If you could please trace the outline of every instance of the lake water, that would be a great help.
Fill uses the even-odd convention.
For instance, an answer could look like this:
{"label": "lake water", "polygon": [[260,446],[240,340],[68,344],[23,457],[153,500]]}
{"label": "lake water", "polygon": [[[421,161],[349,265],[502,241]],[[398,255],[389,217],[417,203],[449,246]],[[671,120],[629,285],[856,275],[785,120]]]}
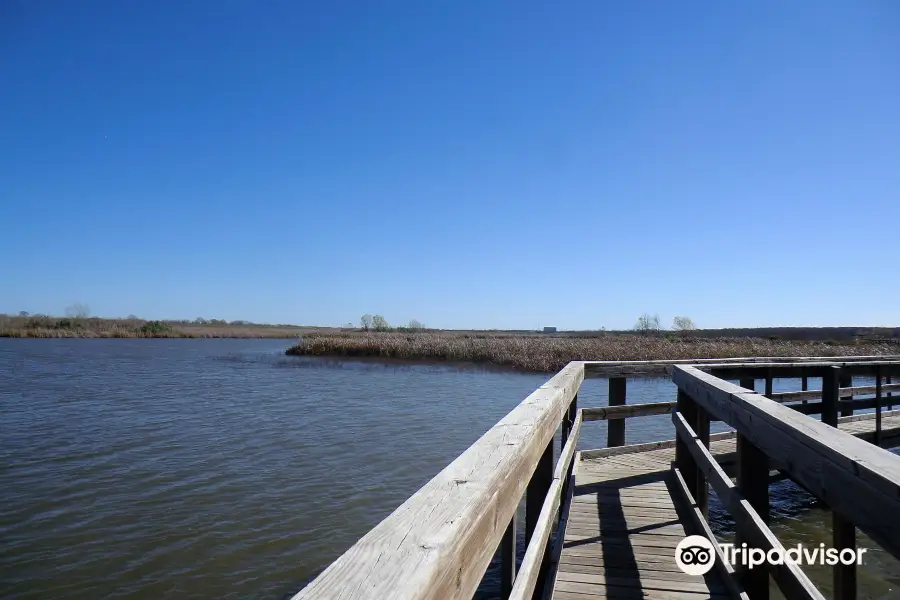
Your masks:
{"label": "lake water", "polygon": [[[0,597],[14,599],[287,598],[299,589],[465,449],[548,377],[466,366],[390,364],[282,356],[287,340],[0,340]],[[785,543],[826,541],[828,514],[790,483],[772,486],[774,528]],[[900,584],[900,565],[862,537],[859,545],[871,548],[860,576],[861,598],[893,598]],[[628,443],[672,438],[669,416],[632,419],[626,427]],[[628,403],[674,399],[674,386],[664,379],[629,381]],[[579,396],[580,407],[606,405],[606,381],[587,380]],[[581,448],[605,446],[605,422],[584,424]],[[714,502],[710,516],[718,534],[728,537],[734,526]],[[478,597],[496,597],[496,569],[491,567]],[[824,570],[811,575],[826,587],[831,573]],[[776,389],[796,389],[796,383],[776,382]]]}

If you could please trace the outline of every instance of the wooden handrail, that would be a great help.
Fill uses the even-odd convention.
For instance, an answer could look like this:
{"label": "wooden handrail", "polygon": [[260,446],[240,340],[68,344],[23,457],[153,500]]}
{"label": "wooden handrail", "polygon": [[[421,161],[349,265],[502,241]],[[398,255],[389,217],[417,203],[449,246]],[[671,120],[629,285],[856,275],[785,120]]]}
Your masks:
{"label": "wooden handrail", "polygon": [[[821,398],[823,390],[807,390],[804,391],[776,392],[767,397],[773,400],[783,402],[789,402],[797,400],[815,398]],[[869,386],[858,386],[846,388],[840,388],[840,395],[842,398],[856,396],[856,395],[873,394],[876,392],[876,385]],[[900,383],[895,384],[883,384],[881,387],[882,391],[900,390]]]}
{"label": "wooden handrail", "polygon": [[606,407],[586,408],[582,409],[584,421],[611,420],[617,420],[641,416],[665,414],[671,413],[675,406],[675,402],[657,402],[655,403],[647,403]]}
{"label": "wooden handrail", "polygon": [[[675,412],[673,418],[677,437],[684,441],[698,468],[716,493],[722,503],[733,517],[737,526],[754,546],[766,552],[776,549],[784,553],[784,547],[757,512],[743,496],[687,422],[682,414]],[[785,563],[781,565],[771,565],[771,574],[789,599],[824,600],[823,596],[800,568],[799,566]]]}
{"label": "wooden handrail", "polygon": [[585,378],[595,378],[613,375],[627,375],[670,374],[673,366],[678,365],[701,365],[704,370],[709,366],[713,367],[724,366],[744,367],[774,365],[800,365],[808,363],[821,363],[825,364],[867,362],[875,360],[889,360],[900,361],[900,355],[888,355],[876,356],[865,356],[815,357],[745,357],[690,359],[653,360],[645,361],[584,361]]}
{"label": "wooden handrail", "polygon": [[854,523],[887,551],[900,558],[900,522],[896,519],[900,506],[900,458],[838,429],[807,417],[776,402],[690,366],[674,366],[672,378],[676,385],[712,416],[725,422],[782,467],[784,472],[818,498],[825,501],[834,512]]}
{"label": "wooden handrail", "polygon": [[582,362],[572,362],[530,395],[449,465],[349,549],[306,587],[294,596],[294,600],[362,598],[376,600],[470,599],[475,592],[519,504],[528,482],[577,392],[584,377]]}

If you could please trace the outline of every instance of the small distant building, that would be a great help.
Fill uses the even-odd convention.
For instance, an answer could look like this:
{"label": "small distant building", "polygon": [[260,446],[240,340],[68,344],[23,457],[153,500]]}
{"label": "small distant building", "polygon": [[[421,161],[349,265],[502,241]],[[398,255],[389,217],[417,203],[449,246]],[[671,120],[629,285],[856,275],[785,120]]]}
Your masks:
{"label": "small distant building", "polygon": [[543,332],[546,333],[555,333],[557,332],[557,328],[552,326],[548,327],[544,326],[546,327],[543,327]]}

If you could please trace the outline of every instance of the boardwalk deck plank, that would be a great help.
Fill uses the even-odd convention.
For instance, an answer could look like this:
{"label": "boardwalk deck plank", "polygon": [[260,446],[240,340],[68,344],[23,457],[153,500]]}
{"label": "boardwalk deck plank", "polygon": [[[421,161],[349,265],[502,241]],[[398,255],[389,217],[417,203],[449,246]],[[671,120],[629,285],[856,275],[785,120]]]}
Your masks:
{"label": "boardwalk deck plank", "polygon": [[[592,457],[590,452],[579,455],[576,481],[553,593],[554,600],[599,600],[604,598],[662,600],[718,600],[731,597],[716,568],[703,577],[686,575],[675,565],[674,554],[677,543],[686,535],[693,533],[683,507],[677,506],[673,494],[671,464],[675,456],[675,447],[665,447],[636,453]],[[839,424],[841,429],[858,436],[872,435],[875,419],[863,418]],[[889,441],[900,436],[900,414],[883,418],[883,436]],[[730,455],[737,449],[734,438],[711,442],[711,451],[718,457]]]}

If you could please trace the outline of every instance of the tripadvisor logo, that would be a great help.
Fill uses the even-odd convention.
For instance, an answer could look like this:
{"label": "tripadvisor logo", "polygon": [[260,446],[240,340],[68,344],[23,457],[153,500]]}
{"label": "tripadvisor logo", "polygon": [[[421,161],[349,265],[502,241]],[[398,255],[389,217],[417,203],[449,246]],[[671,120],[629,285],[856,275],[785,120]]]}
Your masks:
{"label": "tripadvisor logo", "polygon": [[[816,548],[806,548],[801,544],[789,549],[773,548],[767,552],[762,549],[748,547],[745,542],[738,547],[730,543],[717,544],[727,565],[744,567],[749,569],[766,564],[773,565],[798,565],[802,564],[813,565],[862,565],[863,555],[868,549],[860,548],[855,549],[847,548],[842,549],[826,548],[823,543]],[[678,567],[685,573],[691,575],[703,575],[710,571],[715,562],[716,554],[715,547],[711,541],[702,536],[693,535],[685,538],[677,545],[675,552],[675,560]]]}
{"label": "tripadvisor logo", "polygon": [[684,572],[689,575],[705,575],[712,567],[715,560],[715,553],[713,545],[707,538],[702,536],[693,535],[685,538],[677,545],[675,552],[675,558],[677,566]]}

